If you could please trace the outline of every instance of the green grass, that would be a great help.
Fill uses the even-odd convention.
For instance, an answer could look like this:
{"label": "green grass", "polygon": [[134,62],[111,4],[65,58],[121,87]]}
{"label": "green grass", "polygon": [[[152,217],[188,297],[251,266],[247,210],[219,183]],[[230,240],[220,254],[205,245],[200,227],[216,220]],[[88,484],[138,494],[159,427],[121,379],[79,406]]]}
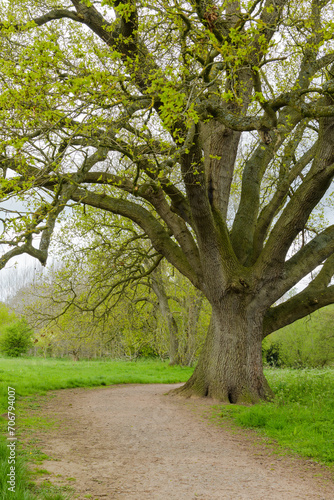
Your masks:
{"label": "green grass", "polygon": [[239,406],[223,406],[222,411],[222,417],[232,418],[237,424],[245,427],[255,429],[272,438],[281,446],[286,447],[302,456],[311,458],[328,465],[334,466],[334,369],[305,369],[301,370],[285,369],[266,369],[265,374],[276,396],[274,401],[259,404],[251,407]]}
{"label": "green grass", "polygon": [[1,396],[0,407],[7,409],[7,386],[15,387],[17,395],[24,396],[35,393],[44,393],[51,390],[80,387],[91,387],[115,384],[156,383],[175,383],[187,381],[194,369],[176,366],[169,366],[167,362],[152,360],[146,360],[133,362],[123,361],[89,361],[85,360],[74,362],[70,360],[47,358],[0,358],[0,392]]}
{"label": "green grass", "polygon": [[[29,409],[37,406],[41,400],[41,396],[51,390],[79,387],[86,387],[103,386],[115,384],[142,383],[174,383],[187,381],[193,370],[176,366],[169,366],[167,362],[149,360],[133,362],[119,361],[85,361],[73,362],[69,360],[30,358],[0,358],[0,414],[6,413],[8,405],[7,400],[8,386],[15,388],[17,400],[16,405],[16,412],[19,419],[21,429],[26,430],[38,428],[46,428],[53,425],[42,418],[37,418],[29,413]],[[5,437],[0,440],[0,500],[65,500],[72,490],[56,487],[46,480],[38,488],[33,482],[29,482],[29,477],[35,476],[27,471],[26,460],[29,456],[29,461],[40,462],[47,457],[34,445],[28,453],[21,449],[16,455],[16,492],[8,492],[7,475],[9,471],[7,441],[7,422],[1,418],[0,428]]]}

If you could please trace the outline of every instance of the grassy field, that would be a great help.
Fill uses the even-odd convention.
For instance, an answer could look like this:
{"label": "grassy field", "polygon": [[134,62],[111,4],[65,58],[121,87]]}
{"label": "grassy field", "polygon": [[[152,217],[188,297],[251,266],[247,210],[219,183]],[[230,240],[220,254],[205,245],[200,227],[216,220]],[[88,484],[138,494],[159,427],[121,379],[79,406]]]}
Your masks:
{"label": "grassy field", "polygon": [[186,381],[192,373],[192,369],[176,366],[169,366],[167,362],[149,360],[132,362],[124,361],[92,361],[84,360],[77,362],[63,359],[43,358],[0,358],[0,389],[1,393],[0,410],[7,406],[7,386],[15,387],[17,395],[24,396],[37,392],[41,393],[52,390],[79,387],[90,387],[115,384],[140,383],[174,383]]}
{"label": "grassy field", "polygon": [[266,376],[276,396],[274,401],[259,404],[251,407],[239,406],[223,406],[221,414],[223,418],[232,418],[240,426],[255,429],[272,438],[279,444],[305,457],[309,457],[330,466],[334,466],[334,369],[305,369],[301,370],[287,369],[265,369]]}
{"label": "grassy field", "polygon": [[[232,419],[239,425],[255,429],[272,438],[279,444],[301,455],[306,456],[330,465],[334,465],[334,369],[317,370],[267,369],[266,375],[276,395],[275,401],[250,407],[233,405],[225,405],[221,407],[222,418]],[[8,386],[15,388],[18,414],[29,413],[29,405],[36,405],[36,394],[45,394],[51,390],[78,387],[91,387],[105,385],[128,383],[173,383],[186,381],[192,373],[192,368],[171,367],[166,363],[154,360],[133,362],[119,361],[78,361],[32,358],[0,359],[0,383],[1,389],[0,414],[6,413],[8,406]],[[16,493],[11,493],[9,498],[7,489],[8,457],[6,420],[0,419],[4,437],[0,445],[0,500],[10,498],[14,500],[60,500],[66,498],[64,491],[59,492],[47,484],[39,491],[28,485],[29,477],[26,471],[22,453],[18,455],[16,466]]]}

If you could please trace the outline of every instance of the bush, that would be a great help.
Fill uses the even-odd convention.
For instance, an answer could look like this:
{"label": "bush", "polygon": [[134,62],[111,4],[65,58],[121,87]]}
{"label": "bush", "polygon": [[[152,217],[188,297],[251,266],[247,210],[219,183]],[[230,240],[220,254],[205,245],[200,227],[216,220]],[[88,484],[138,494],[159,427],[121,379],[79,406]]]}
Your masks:
{"label": "bush", "polygon": [[26,320],[22,319],[13,323],[9,325],[4,328],[2,337],[0,341],[0,348],[3,353],[11,357],[17,357],[21,355],[26,353],[31,348],[33,344],[31,339],[33,332],[27,323]]}
{"label": "bush", "polygon": [[280,356],[280,351],[281,347],[279,342],[277,341],[271,341],[266,339],[263,343],[262,348],[263,361],[266,365],[274,367],[280,367],[282,364],[282,360]]}

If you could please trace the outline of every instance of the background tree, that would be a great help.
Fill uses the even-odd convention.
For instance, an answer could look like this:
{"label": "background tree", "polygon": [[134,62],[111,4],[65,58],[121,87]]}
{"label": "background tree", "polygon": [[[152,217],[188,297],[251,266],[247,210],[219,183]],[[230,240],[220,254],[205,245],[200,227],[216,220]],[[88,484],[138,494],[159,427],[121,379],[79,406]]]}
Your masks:
{"label": "background tree", "polygon": [[[11,247],[1,258],[1,267],[16,255],[26,252],[45,264],[51,237],[59,217],[66,216],[65,206],[81,203],[131,220],[148,236],[154,249],[205,294],[212,308],[211,323],[195,373],[180,392],[212,397],[232,402],[257,401],[271,393],[262,371],[261,342],[272,332],[334,301],[334,287],[330,284],[334,269],[334,225],[313,227],[312,215],[330,186],[334,171],[334,97],[333,6],[330,0],[198,1],[179,2],[122,0],[76,0],[29,5],[23,0],[19,4],[9,1],[2,5],[0,126],[2,171],[1,196],[5,200],[2,243]],[[275,302],[319,265],[322,269],[303,291],[275,307]],[[14,212],[8,210],[8,198],[30,202]],[[237,204],[235,217],[229,210]]]}
{"label": "background tree", "polygon": [[3,327],[15,321],[17,318],[14,312],[8,307],[4,303],[0,302],[0,334],[3,329]]}
{"label": "background tree", "polygon": [[[17,305],[16,310],[26,315],[33,326],[49,325],[43,328],[35,348],[40,346],[44,351],[63,352],[69,353],[68,344],[65,339],[67,333],[69,340],[81,350],[81,355],[96,355],[96,342],[100,342],[99,355],[126,356],[133,358],[140,355],[156,355],[163,358],[168,356],[171,364],[191,365],[197,357],[199,348],[202,344],[208,315],[208,305],[203,303],[203,295],[187,280],[153,252],[145,236],[130,223],[125,226],[119,218],[108,214],[101,214],[90,208],[76,207],[66,225],[58,234],[55,252],[63,266],[40,275],[31,286],[20,292],[11,301]],[[70,236],[79,243],[73,244]],[[113,349],[109,347],[112,338]],[[48,344],[50,330],[52,334]]]}
{"label": "background tree", "polygon": [[[170,364],[179,364],[187,366],[191,366],[197,357],[199,347],[202,346],[203,336],[203,321],[205,325],[205,304],[202,303],[204,298],[202,292],[197,290],[183,277],[177,273],[173,273],[172,278],[166,269],[162,272],[162,263],[152,273],[149,278],[150,285],[157,298],[159,309],[167,327],[169,335],[169,352]],[[200,322],[201,311],[203,314]]]}
{"label": "background tree", "polygon": [[[43,272],[46,269],[37,261],[26,256],[20,258],[20,263],[14,260],[5,268],[1,274],[0,285],[0,300],[5,303],[7,303],[17,294],[18,290],[22,289],[26,286],[30,286]],[[48,264],[50,264],[49,260]]]}
{"label": "background tree", "polygon": [[[57,257],[63,262],[64,268],[61,272],[65,275],[60,279],[61,288],[68,291],[69,283],[80,287],[84,283],[85,294],[72,294],[72,304],[77,305],[79,311],[86,310],[97,316],[104,317],[114,314],[113,309],[120,299],[124,307],[129,308],[129,301],[137,304],[146,303],[158,321],[157,305],[169,338],[168,345],[168,355],[171,364],[191,364],[197,356],[199,346],[203,339],[203,317],[199,323],[203,302],[203,295],[199,290],[195,290],[191,283],[165,262],[152,248],[145,234],[129,221],[125,225],[124,220],[111,214],[98,212],[90,207],[76,207],[71,218],[68,218],[66,225],[58,235],[56,250]],[[146,314],[146,307],[140,311],[136,305],[137,314]],[[64,307],[70,303],[68,295]],[[81,243],[72,244],[73,239]]]}

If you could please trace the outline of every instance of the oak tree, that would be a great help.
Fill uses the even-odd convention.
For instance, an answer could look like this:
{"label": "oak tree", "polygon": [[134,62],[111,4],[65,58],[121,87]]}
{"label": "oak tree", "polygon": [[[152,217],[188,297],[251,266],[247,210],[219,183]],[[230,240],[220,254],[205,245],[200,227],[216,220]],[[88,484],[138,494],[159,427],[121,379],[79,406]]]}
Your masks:
{"label": "oak tree", "polygon": [[[271,394],[262,370],[261,343],[268,334],[334,301],[334,286],[330,284],[334,269],[334,225],[314,224],[314,215],[334,178],[334,90],[333,3],[329,0],[171,0],[143,1],[131,0],[44,0],[15,2],[8,0],[1,6],[1,71],[0,124],[3,215],[2,243],[8,246],[0,261],[2,267],[15,256],[25,252],[45,263],[57,219],[67,219],[65,207],[75,204],[88,205],[132,220],[149,238],[154,248],[205,294],[213,310],[206,341],[193,376],[180,391],[186,395],[198,394],[232,402],[257,401]],[[276,301],[316,268],[318,273],[304,290],[275,306]],[[9,198],[22,204],[9,204]]]}

